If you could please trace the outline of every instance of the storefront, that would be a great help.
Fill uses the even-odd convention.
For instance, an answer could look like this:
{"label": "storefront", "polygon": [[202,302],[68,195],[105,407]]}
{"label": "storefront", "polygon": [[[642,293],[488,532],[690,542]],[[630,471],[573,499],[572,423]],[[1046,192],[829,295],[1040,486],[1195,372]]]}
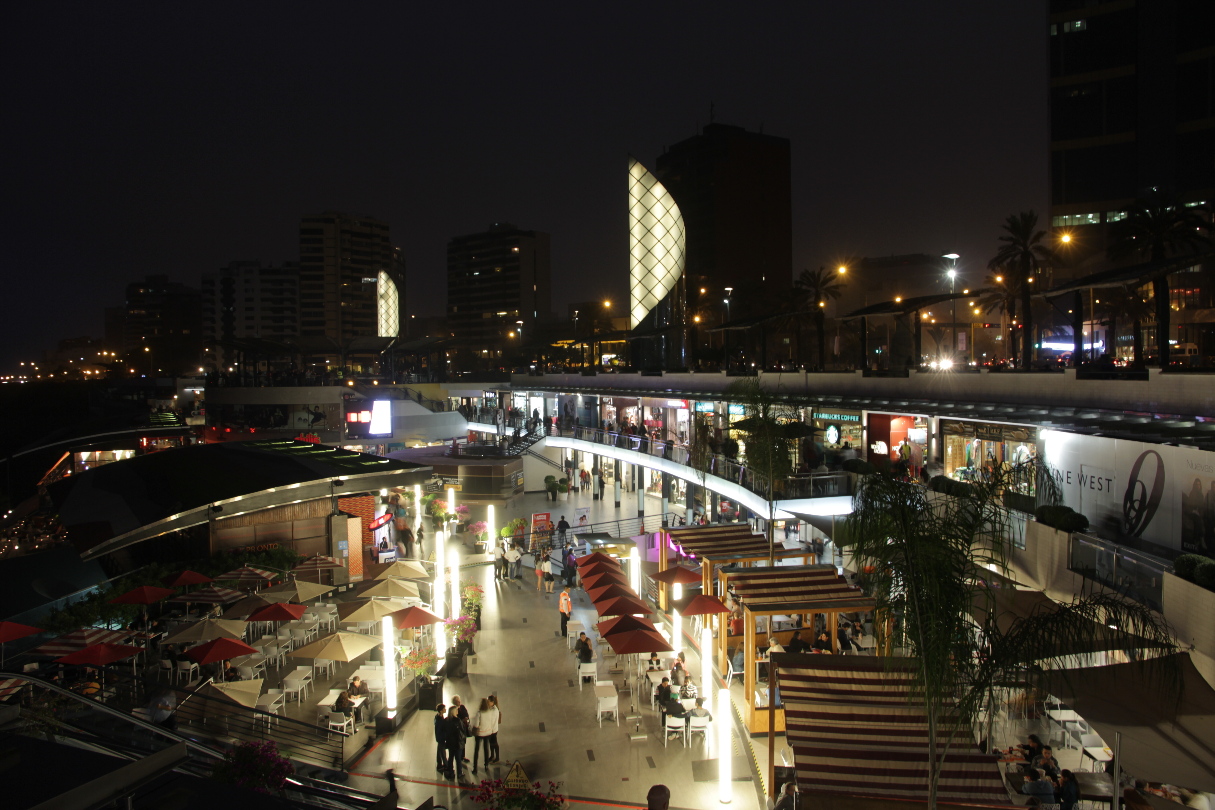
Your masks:
{"label": "storefront", "polygon": [[[965,481],[978,479],[984,470],[1010,470],[1013,466],[1031,461],[1038,455],[1037,428],[1030,426],[980,422],[952,419],[941,419],[939,424],[944,447],[944,474],[952,478]],[[1024,476],[1025,484],[1029,489],[1022,494],[1034,494],[1032,486],[1033,476]]]}
{"label": "storefront", "polygon": [[684,400],[646,398],[642,400],[642,413],[646,430],[649,435],[659,441],[675,441],[681,444],[686,444],[690,433],[689,422],[691,413],[688,402]]}
{"label": "storefront", "polygon": [[929,439],[929,421],[926,415],[867,412],[868,460],[875,465],[905,471],[909,476],[919,477],[929,457],[928,449]]}
{"label": "storefront", "polygon": [[864,442],[864,426],[862,413],[857,411],[833,409],[829,410],[814,410],[812,417],[812,424],[817,430],[813,441],[820,444],[829,466],[839,461],[844,450],[852,449],[858,458],[863,454]]}
{"label": "storefront", "polygon": [[640,424],[641,420],[639,401],[635,398],[613,397],[601,397],[601,421],[610,422],[615,430],[622,425],[629,424],[636,426]]}

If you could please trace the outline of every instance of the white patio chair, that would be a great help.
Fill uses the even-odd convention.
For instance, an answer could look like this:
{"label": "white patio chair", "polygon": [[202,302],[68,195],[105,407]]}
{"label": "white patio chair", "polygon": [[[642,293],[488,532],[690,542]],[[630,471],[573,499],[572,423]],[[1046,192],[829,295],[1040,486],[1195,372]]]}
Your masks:
{"label": "white patio chair", "polygon": [[663,733],[664,747],[668,747],[669,738],[672,733],[678,733],[682,742],[685,747],[687,746],[687,727],[686,718],[667,715],[664,721]]}
{"label": "white patio chair", "polygon": [[707,744],[708,735],[710,727],[710,718],[692,715],[687,718],[687,735],[689,742],[693,734],[698,733],[702,734]]}
{"label": "white patio chair", "polygon": [[580,663],[578,667],[579,684],[580,692],[583,687],[584,679],[589,677],[593,682],[597,677],[597,665],[594,663]]}
{"label": "white patio chair", "polygon": [[353,716],[340,712],[328,712],[328,729],[344,732],[350,734],[354,734],[354,725]]}
{"label": "white patio chair", "polygon": [[289,678],[283,680],[283,690],[286,700],[289,700],[293,694],[295,699],[299,703],[302,699],[302,694],[304,686],[303,680],[299,678]]}
{"label": "white patio chair", "polygon": [[176,669],[177,673],[183,678],[184,682],[188,683],[192,682],[199,673],[199,668],[198,664],[192,661],[184,660],[177,662]]}

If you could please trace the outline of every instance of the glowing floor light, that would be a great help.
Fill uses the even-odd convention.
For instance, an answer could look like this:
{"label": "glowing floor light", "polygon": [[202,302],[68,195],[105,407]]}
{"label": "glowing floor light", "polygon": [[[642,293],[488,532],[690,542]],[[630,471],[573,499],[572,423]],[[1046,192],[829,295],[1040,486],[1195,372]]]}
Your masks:
{"label": "glowing floor light", "polygon": [[630,585],[635,594],[640,594],[641,581],[640,578],[641,571],[639,550],[635,547],[630,550],[630,572],[629,570]]}
{"label": "glowing floor light", "polygon": [[449,566],[451,585],[451,616],[453,619],[461,616],[461,601],[459,571],[460,560],[458,551],[453,550],[449,552],[447,561]]}
{"label": "glowing floor light", "polygon": [[456,492],[454,488],[448,486],[447,493],[448,511],[451,515],[456,513]]}
{"label": "glowing floor light", "polygon": [[[682,636],[682,619],[677,609],[672,608],[672,644],[675,648],[674,652],[678,653],[682,646],[683,641]],[[681,584],[675,583],[672,588],[672,598],[676,602],[682,599],[683,593],[683,588]]]}
{"label": "glowing floor light", "polygon": [[487,536],[492,550],[492,546],[497,544],[495,528],[495,508],[492,504],[487,506]]}
{"label": "glowing floor light", "polygon": [[[445,583],[445,578],[447,571],[444,561],[445,543],[445,533],[440,530],[435,532],[435,564],[434,581],[432,589],[432,611],[441,619],[447,618],[445,603],[446,592]],[[441,659],[446,653],[446,634],[441,626],[436,629],[435,645],[437,654]]]}
{"label": "glowing floor light", "polygon": [[732,717],[729,688],[720,688],[718,692],[718,698],[715,717],[718,735],[718,753],[719,803],[728,804],[732,802],[732,771],[731,723]]}
{"label": "glowing floor light", "polygon": [[388,719],[394,718],[396,714],[397,702],[397,686],[396,682],[397,672],[395,648],[395,630],[392,618],[388,616],[383,616],[381,625],[384,662],[384,682],[386,711]]}
{"label": "glowing floor light", "polygon": [[421,512],[421,485],[415,484],[413,488],[414,492],[414,502],[415,514],[420,520]]}

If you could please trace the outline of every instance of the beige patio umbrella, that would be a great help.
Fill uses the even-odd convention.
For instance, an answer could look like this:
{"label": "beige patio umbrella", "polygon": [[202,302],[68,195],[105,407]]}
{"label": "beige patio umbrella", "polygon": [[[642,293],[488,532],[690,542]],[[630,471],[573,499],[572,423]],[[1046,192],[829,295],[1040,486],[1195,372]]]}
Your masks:
{"label": "beige patio umbrella", "polygon": [[351,662],[381,644],[380,638],[365,634],[343,631],[337,631],[316,641],[301,647],[289,653],[290,657],[304,659],[318,659],[347,662]]}
{"label": "beige patio umbrella", "polygon": [[423,565],[416,562],[396,560],[376,576],[376,580],[393,579],[403,579],[430,580],[432,576]]}
{"label": "beige patio umbrella", "polygon": [[274,602],[261,597],[260,595],[251,595],[241,599],[230,607],[222,614],[222,618],[227,619],[242,619],[257,610]]}
{"label": "beige patio umbrella", "polygon": [[297,580],[292,580],[260,591],[259,595],[269,599],[271,594],[275,596],[288,595],[293,599],[301,603],[314,599],[333,590],[335,586]]}
{"label": "beige patio umbrella", "polygon": [[210,699],[206,702],[204,722],[214,719],[226,724],[228,716],[243,714],[243,709],[254,709],[262,691],[263,679],[258,679],[227,682],[213,682],[206,684],[198,693]]}
{"label": "beige patio umbrella", "polygon": [[417,583],[396,579],[386,579],[384,580],[374,580],[356,587],[356,592],[359,597],[386,597],[398,599],[412,598],[417,599],[421,597]]}
{"label": "beige patio umbrella", "polygon": [[397,599],[357,599],[338,604],[338,614],[340,619],[345,622],[354,622],[377,621],[385,616],[404,610],[408,607],[406,603]]}
{"label": "beige patio umbrella", "polygon": [[187,624],[164,639],[165,644],[204,642],[220,638],[243,639],[248,624],[244,621],[207,618],[199,621]]}

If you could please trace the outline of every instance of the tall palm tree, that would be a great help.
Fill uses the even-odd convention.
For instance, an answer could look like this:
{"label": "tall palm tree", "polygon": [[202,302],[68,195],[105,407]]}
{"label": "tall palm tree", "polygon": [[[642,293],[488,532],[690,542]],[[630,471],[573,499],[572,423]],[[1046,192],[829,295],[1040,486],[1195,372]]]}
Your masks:
{"label": "tall palm tree", "polygon": [[1030,210],[1008,216],[1003,226],[1004,234],[998,238],[1002,244],[997,253],[989,262],[988,269],[1015,268],[1014,275],[1021,287],[1020,292],[1022,316],[1021,367],[1027,369],[1031,366],[1033,356],[1033,318],[1030,302],[1033,278],[1043,266],[1055,256],[1049,245],[1042,243],[1046,236],[1046,231],[1038,229],[1038,215]]}
{"label": "tall palm tree", "polygon": [[838,273],[828,273],[823,266],[816,271],[803,270],[796,280],[794,286],[795,293],[800,297],[804,306],[811,314],[815,325],[817,342],[818,360],[817,369],[821,371],[825,368],[825,308],[827,301],[840,298],[844,286],[839,280]]}
{"label": "tall palm tree", "polygon": [[[1209,230],[1210,224],[1203,216],[1203,210],[1197,207],[1187,208],[1154,188],[1144,197],[1136,200],[1128,209],[1126,218],[1111,226],[1111,242],[1107,253],[1113,261],[1129,257],[1147,258],[1152,263],[1162,262],[1168,257],[1193,253],[1211,245],[1211,239],[1203,232]],[[1167,271],[1160,271],[1151,280],[1155,305],[1157,340],[1157,356],[1162,369],[1169,366],[1169,345],[1171,302],[1169,283]]]}
{"label": "tall palm tree", "polygon": [[985,312],[999,312],[1007,316],[1009,328],[1007,350],[1010,360],[1015,356],[1015,323],[1017,316],[1017,303],[1020,296],[1022,286],[1018,277],[1007,268],[1000,268],[985,279],[987,289],[981,294],[980,305]]}

